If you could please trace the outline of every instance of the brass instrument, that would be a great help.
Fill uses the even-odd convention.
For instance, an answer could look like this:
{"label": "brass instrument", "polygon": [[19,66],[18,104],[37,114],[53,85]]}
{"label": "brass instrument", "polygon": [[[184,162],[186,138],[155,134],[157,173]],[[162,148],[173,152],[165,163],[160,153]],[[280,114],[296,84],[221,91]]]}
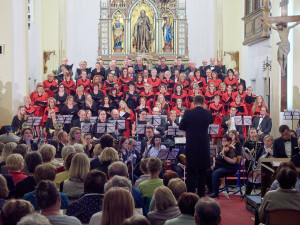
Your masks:
{"label": "brass instrument", "polygon": [[53,124],[54,129],[50,129],[49,127],[49,132],[52,136],[54,132],[58,130],[62,130],[64,126],[64,124],[59,124],[55,121]]}

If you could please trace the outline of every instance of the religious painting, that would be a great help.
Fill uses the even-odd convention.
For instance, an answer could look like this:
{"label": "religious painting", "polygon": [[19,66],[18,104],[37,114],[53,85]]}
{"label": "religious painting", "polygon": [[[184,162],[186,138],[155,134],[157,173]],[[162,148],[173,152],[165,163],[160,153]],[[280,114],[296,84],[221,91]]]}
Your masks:
{"label": "religious painting", "polygon": [[154,47],[155,25],[154,18],[154,14],[150,7],[142,1],[141,3],[137,5],[133,11],[131,19],[132,35],[132,43],[133,51],[131,52],[142,53],[148,53],[153,51]]}
{"label": "religious painting", "polygon": [[174,28],[174,20],[171,14],[166,14],[162,17],[164,18],[164,23],[162,28],[163,32],[163,39],[164,43],[163,44],[165,53],[166,52],[171,52],[173,48]]}
{"label": "religious painting", "polygon": [[119,11],[115,13],[113,17],[112,29],[113,35],[113,39],[114,51],[117,52],[122,52],[123,47],[124,33],[124,19],[122,14]]}

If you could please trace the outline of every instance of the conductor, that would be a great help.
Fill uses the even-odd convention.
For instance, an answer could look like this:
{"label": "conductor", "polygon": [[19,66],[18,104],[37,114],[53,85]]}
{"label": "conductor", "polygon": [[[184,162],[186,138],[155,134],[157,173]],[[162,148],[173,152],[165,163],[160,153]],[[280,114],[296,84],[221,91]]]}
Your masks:
{"label": "conductor", "polygon": [[197,95],[194,99],[195,108],[190,110],[186,110],[180,124],[179,129],[186,131],[186,147],[185,151],[186,155],[187,177],[187,191],[195,193],[195,188],[197,188],[197,193],[200,197],[204,197],[205,193],[206,170],[210,167],[210,147],[208,129],[209,125],[213,123],[212,115],[210,111],[203,108],[204,101],[204,97],[201,95]]}

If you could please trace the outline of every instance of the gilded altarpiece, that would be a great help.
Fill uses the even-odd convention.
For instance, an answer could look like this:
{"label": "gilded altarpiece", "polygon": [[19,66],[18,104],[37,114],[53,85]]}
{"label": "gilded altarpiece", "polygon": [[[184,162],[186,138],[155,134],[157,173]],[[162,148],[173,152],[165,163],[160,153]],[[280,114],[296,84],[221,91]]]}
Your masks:
{"label": "gilded altarpiece", "polygon": [[100,4],[100,9],[98,49],[98,57],[105,61],[109,61],[114,58],[120,64],[124,59],[129,58],[135,59],[136,56],[142,56],[144,61],[149,63],[151,67],[153,61],[155,61],[161,57],[165,57],[168,64],[172,64],[172,62],[177,56],[181,56],[184,62],[188,60],[188,27],[186,15],[186,0],[171,0],[167,1],[157,0],[102,0]]}

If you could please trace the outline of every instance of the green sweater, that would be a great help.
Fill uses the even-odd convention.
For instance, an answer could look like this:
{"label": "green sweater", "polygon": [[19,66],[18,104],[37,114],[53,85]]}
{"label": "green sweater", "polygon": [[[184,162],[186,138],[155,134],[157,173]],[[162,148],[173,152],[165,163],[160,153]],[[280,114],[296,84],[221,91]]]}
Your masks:
{"label": "green sweater", "polygon": [[141,192],[144,197],[152,197],[155,189],[160,186],[163,186],[163,180],[159,178],[155,178],[157,179],[150,179],[143,182],[139,184],[138,188]]}

